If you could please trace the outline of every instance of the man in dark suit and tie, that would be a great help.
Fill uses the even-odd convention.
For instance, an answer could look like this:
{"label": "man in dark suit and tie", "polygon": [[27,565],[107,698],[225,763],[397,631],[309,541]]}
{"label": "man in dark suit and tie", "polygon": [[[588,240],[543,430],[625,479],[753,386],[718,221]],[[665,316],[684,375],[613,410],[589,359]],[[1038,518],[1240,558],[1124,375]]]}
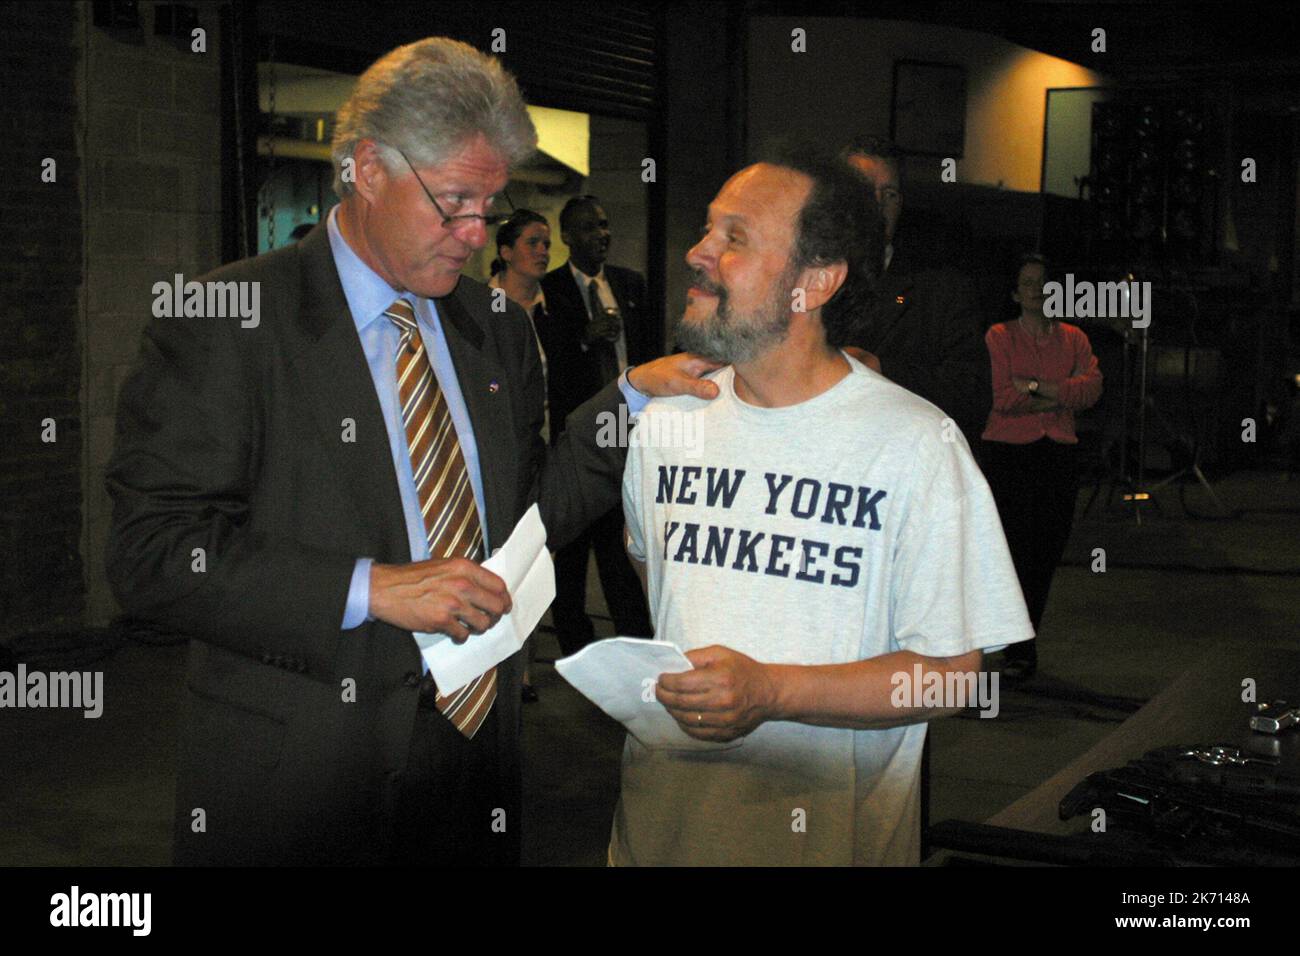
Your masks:
{"label": "man in dark suit and tie", "polygon": [[717,393],[712,384],[693,380],[705,363],[683,355],[636,367],[571,414],[564,439],[548,450],[542,442],[543,386],[537,345],[522,309],[495,311],[487,288],[459,274],[470,253],[484,246],[512,166],[531,153],[537,139],[516,84],[494,60],[457,41],[433,37],[392,51],[367,70],[338,116],[333,152],[340,205],[299,244],[221,268],[211,281],[249,283],[259,307],[254,322],[216,317],[155,319],[146,331],[138,366],[123,388],[108,487],[115,503],[107,567],[123,610],[192,637],[176,805],[177,863],[510,863],[519,860],[520,658],[516,654],[458,688],[437,687],[418,650],[443,635],[460,642],[489,629],[511,606],[504,582],[479,564],[537,501],[553,547],[565,543],[618,501],[625,449],[597,446],[597,416],[640,408],[647,394]]}
{"label": "man in dark suit and tie", "polygon": [[[548,357],[551,387],[552,421],[562,423],[567,415],[617,378],[624,368],[659,357],[663,350],[663,323],[658,311],[648,306],[644,276],[636,271],[605,263],[611,240],[608,218],[597,196],[584,195],[569,200],[560,213],[561,236],[571,252],[569,260],[541,280],[552,322],[542,343]],[[642,585],[625,552],[622,508],[616,506],[555,555],[557,594],[551,613],[563,653],[574,654],[594,638],[594,628],[585,610],[588,555],[594,548],[601,585],[617,635],[651,636],[652,627]],[[552,428],[552,439],[556,441],[564,428]]]}
{"label": "man in dark suit and tie", "polygon": [[869,356],[863,360],[890,379],[941,408],[964,433],[971,448],[976,449],[992,403],[989,357],[982,338],[985,330],[969,281],[950,262],[922,260],[921,242],[914,229],[910,247],[905,239],[896,246],[903,203],[898,151],[884,140],[868,138],[845,149],[846,156],[872,184],[885,222],[886,246],[879,301],[866,320],[857,344]]}

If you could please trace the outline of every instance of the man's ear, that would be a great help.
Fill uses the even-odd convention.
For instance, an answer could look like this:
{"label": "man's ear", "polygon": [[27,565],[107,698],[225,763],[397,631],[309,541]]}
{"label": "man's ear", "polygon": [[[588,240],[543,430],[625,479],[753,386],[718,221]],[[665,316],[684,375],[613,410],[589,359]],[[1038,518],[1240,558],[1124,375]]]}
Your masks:
{"label": "man's ear", "polygon": [[370,139],[362,139],[355,145],[354,154],[356,179],[354,185],[355,192],[369,203],[374,202],[382,188],[394,178],[383,162],[377,143]]}
{"label": "man's ear", "polygon": [[804,311],[811,312],[819,308],[832,298],[842,285],[847,277],[848,265],[843,259],[831,264],[814,266],[805,269],[801,277],[804,294]]}

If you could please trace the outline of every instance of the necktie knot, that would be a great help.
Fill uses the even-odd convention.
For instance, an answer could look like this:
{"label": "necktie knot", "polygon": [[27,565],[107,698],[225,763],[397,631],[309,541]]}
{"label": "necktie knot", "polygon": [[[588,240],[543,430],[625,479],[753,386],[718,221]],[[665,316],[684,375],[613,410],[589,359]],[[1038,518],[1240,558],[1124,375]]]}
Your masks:
{"label": "necktie knot", "polygon": [[402,332],[404,336],[414,336],[417,329],[417,323],[413,307],[407,300],[399,298],[383,312],[384,316],[394,323]]}

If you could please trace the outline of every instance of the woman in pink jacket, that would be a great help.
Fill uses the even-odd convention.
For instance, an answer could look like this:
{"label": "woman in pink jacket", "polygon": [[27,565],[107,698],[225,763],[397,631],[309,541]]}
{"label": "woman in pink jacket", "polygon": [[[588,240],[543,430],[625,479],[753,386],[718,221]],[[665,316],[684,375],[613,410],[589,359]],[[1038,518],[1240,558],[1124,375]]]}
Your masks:
{"label": "woman in pink jacket", "polygon": [[[1064,551],[1071,529],[1078,488],[1078,468],[1074,413],[1093,406],[1102,394],[1102,377],[1087,336],[1079,327],[1044,316],[1046,262],[1040,255],[1022,258],[1012,299],[1021,307],[1018,319],[994,325],[985,335],[991,362],[993,405],[982,436],[986,477],[993,492],[1034,630],[1038,632],[1054,573]],[[1037,671],[1036,640],[1009,645],[1002,674],[1007,680],[1026,680]]]}

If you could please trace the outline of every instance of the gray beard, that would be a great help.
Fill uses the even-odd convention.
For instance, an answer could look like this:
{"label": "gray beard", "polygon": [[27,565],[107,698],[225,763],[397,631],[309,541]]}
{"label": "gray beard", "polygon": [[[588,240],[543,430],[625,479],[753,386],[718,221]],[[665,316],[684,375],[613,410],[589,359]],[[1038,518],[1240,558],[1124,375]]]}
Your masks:
{"label": "gray beard", "polygon": [[[715,313],[703,322],[679,321],[676,331],[676,338],[680,348],[721,363],[734,365],[748,362],[782,342],[788,334],[791,317],[789,307],[791,290],[786,290],[786,295],[771,301],[757,313],[739,318],[730,311],[726,294],[720,295]],[[785,283],[780,282],[777,289],[784,289]]]}

